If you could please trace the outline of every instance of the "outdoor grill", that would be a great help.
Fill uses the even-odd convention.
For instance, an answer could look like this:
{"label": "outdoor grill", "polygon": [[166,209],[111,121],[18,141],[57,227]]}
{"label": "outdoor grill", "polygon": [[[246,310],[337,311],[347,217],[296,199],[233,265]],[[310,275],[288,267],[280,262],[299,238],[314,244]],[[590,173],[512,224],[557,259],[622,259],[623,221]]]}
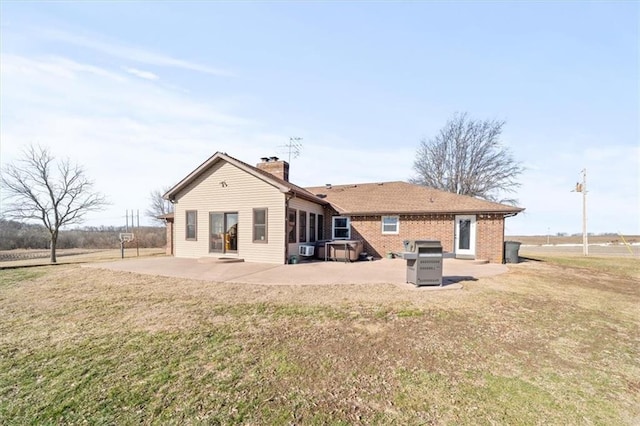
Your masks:
{"label": "outdoor grill", "polygon": [[405,252],[401,255],[406,261],[406,282],[415,284],[416,286],[437,285],[442,286],[443,282],[442,274],[443,268],[443,249],[440,241],[432,240],[404,240]]}

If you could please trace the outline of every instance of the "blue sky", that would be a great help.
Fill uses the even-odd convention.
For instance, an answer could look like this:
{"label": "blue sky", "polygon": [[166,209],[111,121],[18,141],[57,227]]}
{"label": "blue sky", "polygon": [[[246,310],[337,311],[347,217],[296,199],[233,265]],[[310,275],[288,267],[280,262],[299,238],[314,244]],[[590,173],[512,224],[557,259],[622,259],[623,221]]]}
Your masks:
{"label": "blue sky", "polygon": [[302,137],[303,151],[291,163],[291,180],[302,186],[398,180],[413,177],[412,166],[420,140],[434,136],[455,112],[468,112],[473,118],[506,120],[502,141],[526,167],[516,196],[527,212],[507,221],[506,234],[581,233],[581,195],[571,192],[583,168],[588,168],[589,231],[640,234],[639,61],[639,3],[635,2],[91,2],[1,2],[0,166],[14,161],[27,143],[47,145],[58,155],[79,161],[113,205],[88,217],[87,225],[123,225],[125,209],[146,209],[150,190],[172,185],[218,150],[252,164],[264,156],[286,156],[283,147],[291,137]]}

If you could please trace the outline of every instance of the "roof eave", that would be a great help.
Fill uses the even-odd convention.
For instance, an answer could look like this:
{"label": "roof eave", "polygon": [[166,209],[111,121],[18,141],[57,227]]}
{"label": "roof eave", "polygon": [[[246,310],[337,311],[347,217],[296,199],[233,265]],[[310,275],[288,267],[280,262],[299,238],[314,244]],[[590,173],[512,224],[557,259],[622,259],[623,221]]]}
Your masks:
{"label": "roof eave", "polygon": [[525,210],[524,209],[502,210],[450,210],[428,211],[342,211],[341,213],[345,215],[361,216],[366,215],[422,215],[445,214],[498,214],[508,216],[514,216]]}
{"label": "roof eave", "polygon": [[257,173],[253,170],[237,160],[222,153],[217,152],[204,162],[163,195],[163,198],[170,201],[174,200],[176,195],[192,182],[206,170],[218,161],[223,160],[258,178],[270,184],[280,190],[280,192],[285,193],[289,192],[291,189],[272,179],[265,175]]}
{"label": "roof eave", "polygon": [[282,191],[285,193],[291,195],[295,197],[302,198],[308,201],[311,201],[324,206],[329,205],[330,203],[311,194],[309,195],[299,192],[288,189],[287,191]]}
{"label": "roof eave", "polygon": [[180,181],[166,192],[162,198],[170,201],[174,201],[176,195],[196,178],[205,170],[221,158],[222,154],[220,152],[216,152]]}

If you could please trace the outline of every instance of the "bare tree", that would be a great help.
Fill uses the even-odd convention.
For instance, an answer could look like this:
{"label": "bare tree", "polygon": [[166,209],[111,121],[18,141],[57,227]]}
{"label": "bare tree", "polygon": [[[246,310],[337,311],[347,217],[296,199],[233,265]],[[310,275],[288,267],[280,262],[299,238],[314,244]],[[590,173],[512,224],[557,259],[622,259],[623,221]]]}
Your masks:
{"label": "bare tree", "polygon": [[159,215],[160,216],[173,212],[173,205],[170,201],[163,199],[163,194],[169,190],[169,187],[163,187],[162,190],[155,190],[151,191],[149,198],[151,202],[149,208],[145,211],[145,215],[150,218],[155,222],[159,224],[164,224],[164,219],[159,219]]}
{"label": "bare tree", "polygon": [[67,159],[57,161],[48,149],[31,145],[23,151],[23,157],[13,164],[8,165],[0,177],[0,181],[9,203],[6,210],[7,216],[19,220],[42,222],[50,235],[51,263],[57,263],[56,249],[60,228],[67,225],[78,224],[82,222],[86,213],[98,210],[108,203],[102,194],[93,191],[93,182],[86,177],[83,168]]}
{"label": "bare tree", "polygon": [[500,137],[505,122],[492,120],[479,121],[469,118],[467,113],[456,114],[446,124],[434,138],[427,140],[423,138],[417,151],[414,167],[417,177],[412,178],[411,182],[455,193],[477,197],[496,202],[515,204],[515,199],[502,198],[505,193],[513,193],[520,184],[516,181],[524,168],[513,158],[511,152],[500,143]]}

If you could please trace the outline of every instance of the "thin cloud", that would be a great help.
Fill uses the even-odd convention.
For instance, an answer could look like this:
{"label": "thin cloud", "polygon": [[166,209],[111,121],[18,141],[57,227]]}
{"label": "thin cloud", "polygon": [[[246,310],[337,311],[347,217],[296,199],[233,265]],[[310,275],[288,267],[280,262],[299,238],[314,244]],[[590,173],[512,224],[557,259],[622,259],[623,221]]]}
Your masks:
{"label": "thin cloud", "polygon": [[131,74],[143,79],[152,80],[158,80],[159,76],[151,72],[137,69],[135,68],[123,67],[123,70]]}
{"label": "thin cloud", "polygon": [[51,29],[39,29],[38,32],[49,40],[54,40],[87,48],[115,57],[129,61],[159,66],[179,68],[219,76],[233,76],[230,71],[212,67],[195,62],[184,60],[134,47],[127,46],[115,43],[109,43],[84,36],[69,33],[64,31]]}
{"label": "thin cloud", "polygon": [[0,57],[2,120],[0,135],[2,155],[0,163],[9,164],[18,157],[23,146],[33,142],[49,146],[60,158],[69,157],[83,165],[96,184],[96,189],[104,193],[113,202],[100,217],[89,218],[87,224],[115,224],[108,217],[116,217],[127,209],[145,209],[150,189],[173,184],[193,169],[195,164],[219,150],[234,153],[250,160],[271,151],[260,147],[271,146],[273,138],[264,138],[261,123],[244,117],[229,114],[224,102],[211,99],[205,102],[159,84],[150,84],[139,78],[125,76],[125,69],[118,73],[75,59],[53,56],[30,57],[3,53]]}
{"label": "thin cloud", "polygon": [[131,114],[148,122],[156,120],[160,122],[192,122],[196,120],[206,123],[214,123],[221,128],[256,125],[253,120],[223,112],[224,108],[216,108],[209,102],[204,102],[194,99],[187,93],[165,87],[151,87],[142,83],[137,79],[131,79],[99,67],[60,57],[29,57],[2,53],[0,63],[3,82],[2,100],[15,102],[14,108],[29,102],[30,110],[41,110],[48,115],[61,108],[66,111],[74,110],[81,114],[86,114],[90,111],[108,112],[108,116],[115,114],[122,115]]}
{"label": "thin cloud", "polygon": [[39,58],[27,58],[23,56],[13,54],[3,53],[0,56],[0,65],[3,75],[34,75],[49,74],[56,77],[71,79],[75,78],[80,74],[92,75],[117,81],[125,81],[124,77],[106,69],[87,64],[82,63],[63,57],[52,55]]}

